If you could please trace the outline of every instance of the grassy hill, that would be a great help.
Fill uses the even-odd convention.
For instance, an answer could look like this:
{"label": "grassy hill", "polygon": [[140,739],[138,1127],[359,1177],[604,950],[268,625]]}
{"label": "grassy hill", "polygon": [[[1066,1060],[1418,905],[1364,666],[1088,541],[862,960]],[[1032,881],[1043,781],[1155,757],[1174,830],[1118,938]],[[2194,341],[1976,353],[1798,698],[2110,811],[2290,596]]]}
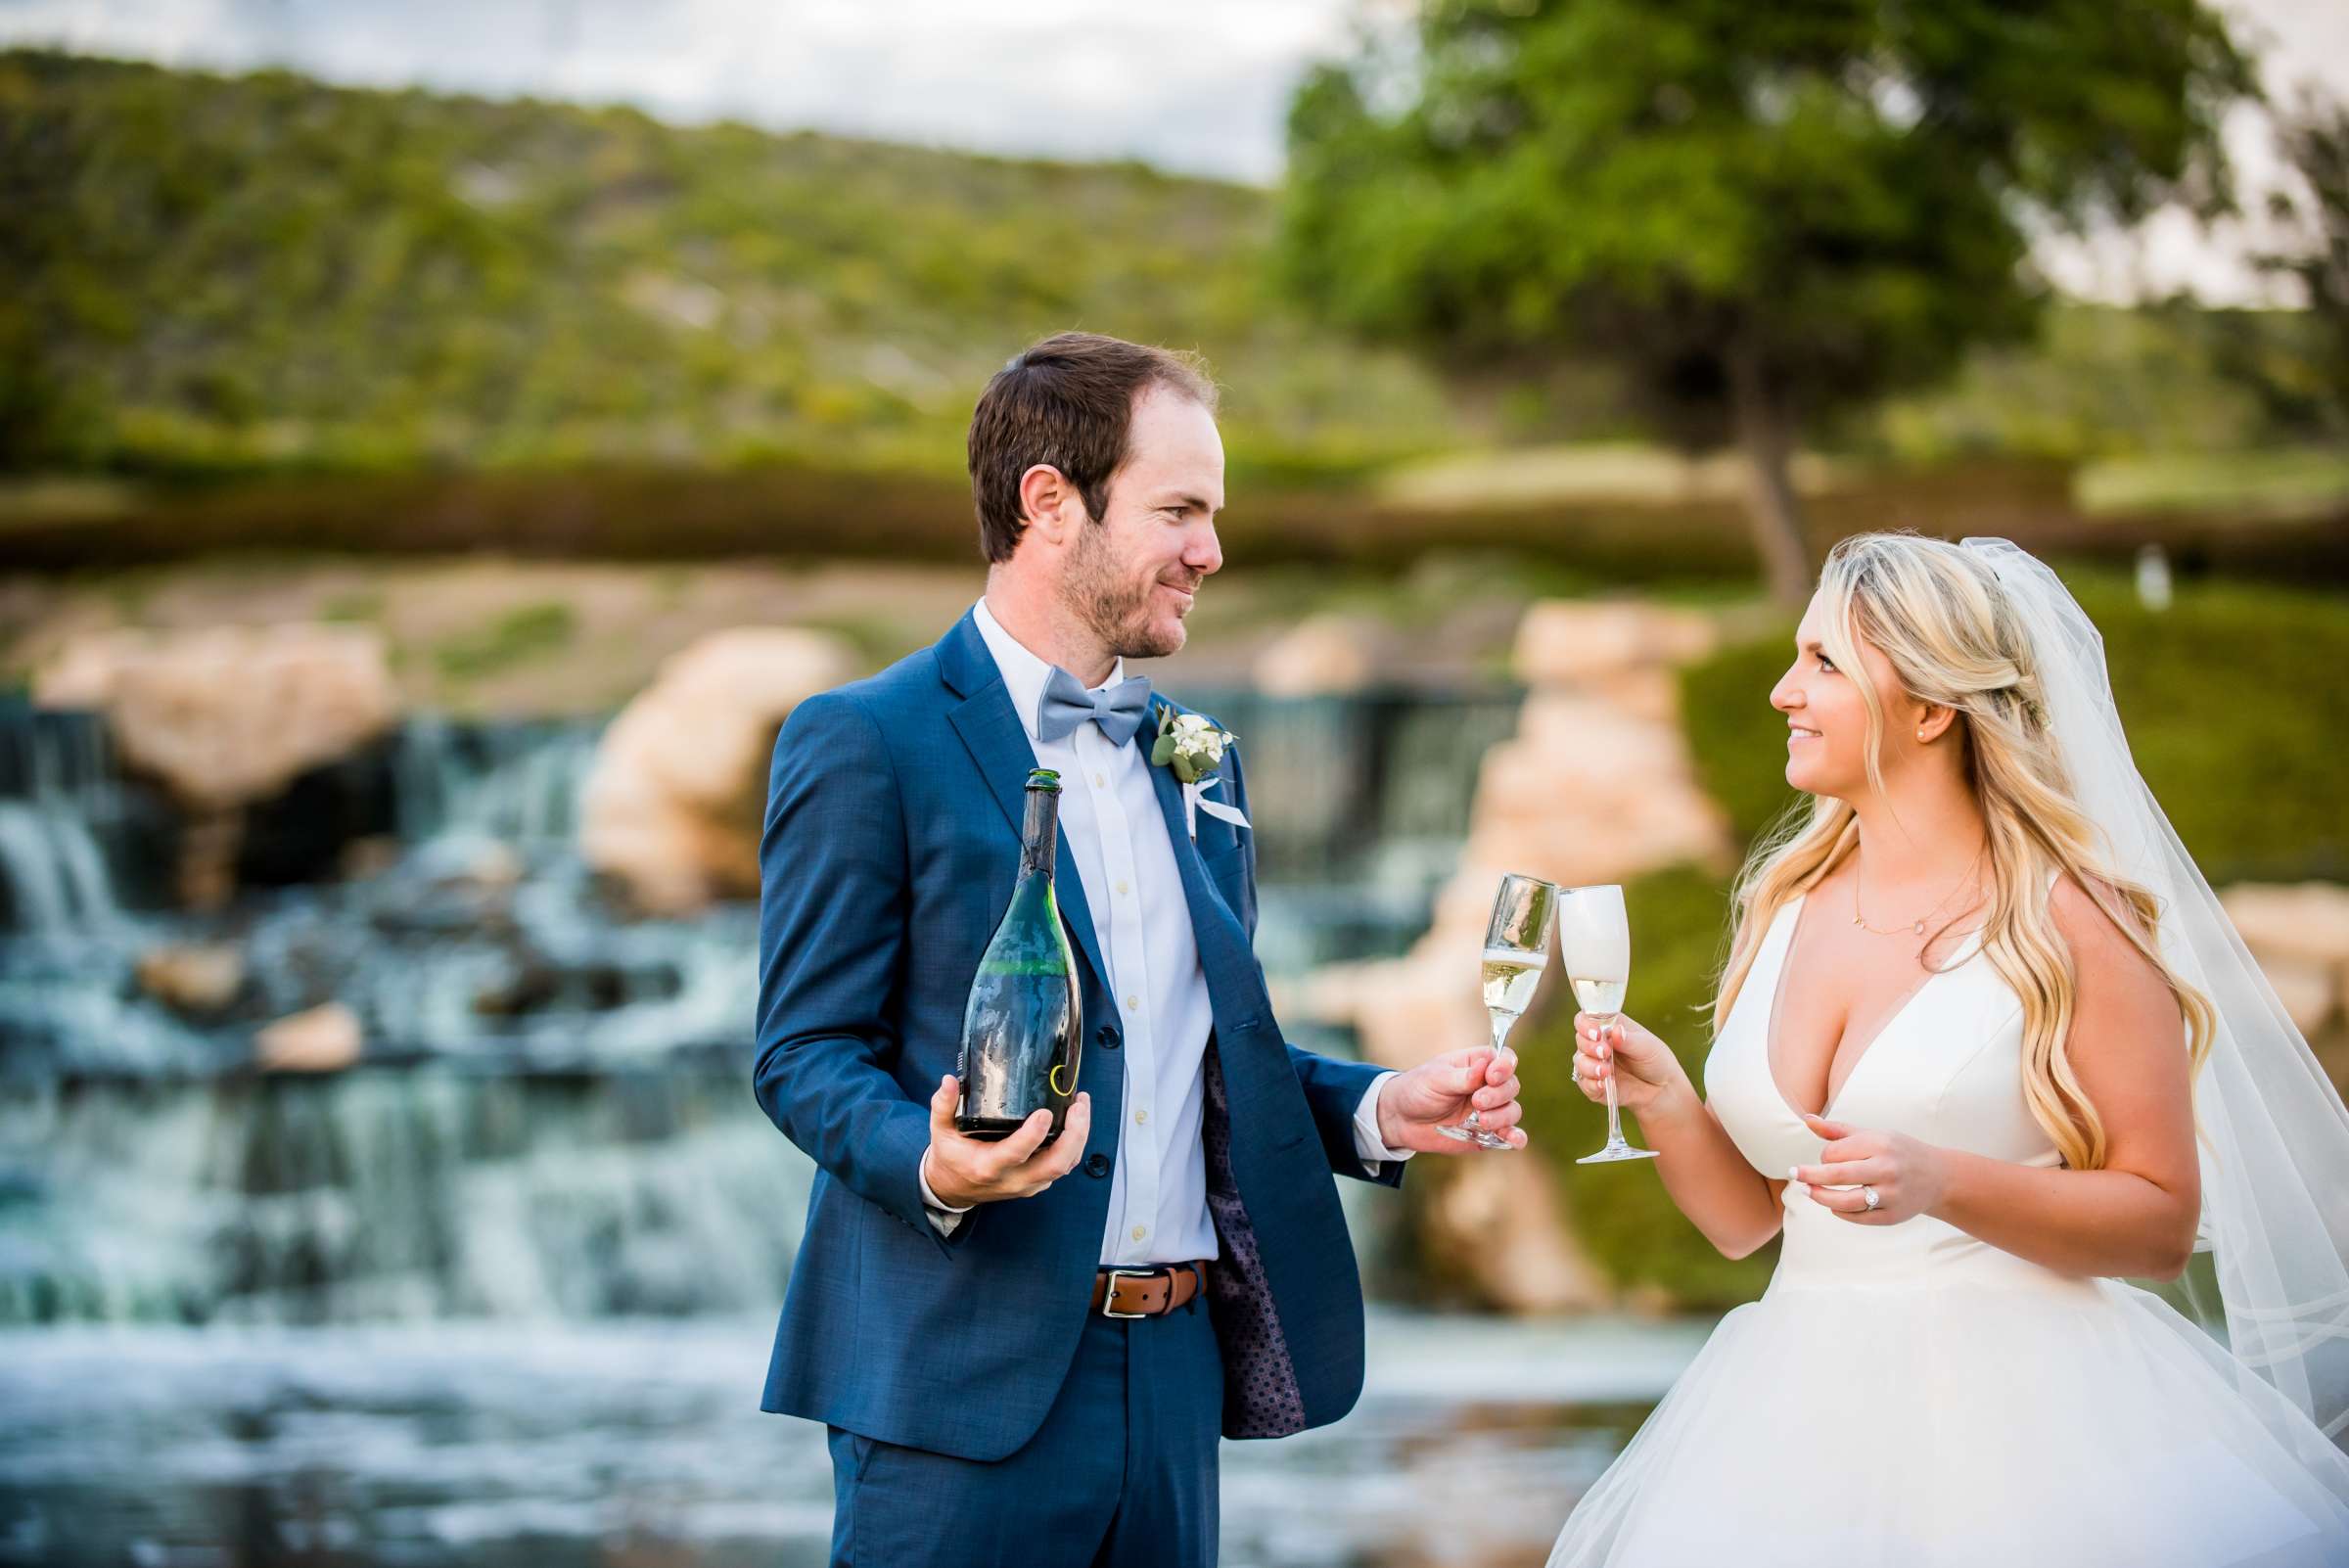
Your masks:
{"label": "grassy hill", "polygon": [[[777,554],[967,562],[974,551],[961,446],[971,400],[1002,358],[1037,335],[1076,325],[1201,350],[1224,385],[1234,558],[1397,571],[1433,549],[1503,551],[1579,571],[1595,583],[1748,578],[1754,567],[1734,484],[1687,487],[1668,461],[1591,487],[1608,455],[1578,446],[1559,485],[1519,488],[1496,447],[1627,434],[1597,371],[1565,364],[1545,387],[1448,386],[1401,353],[1367,349],[1309,326],[1274,290],[1267,258],[1276,196],[1145,168],[999,159],[731,125],[671,127],[631,110],[333,87],[278,71],[232,77],[23,49],[0,52],[0,536],[15,563],[54,573],[229,551],[465,552],[657,560]],[[1832,433],[1844,479],[1811,500],[1817,538],[1893,522],[2118,560],[2159,537],[2191,569],[2349,580],[2349,463],[2322,451],[2280,467],[2266,446],[2312,438],[2251,391],[2291,377],[2231,375],[2227,356],[2291,368],[2307,348],[2296,322],[2057,308],[2041,345],[1978,356],[1953,384]],[[1374,482],[1405,458],[1462,455],[1440,498]]]}
{"label": "grassy hill", "polygon": [[1145,167],[1003,160],[727,125],[677,128],[626,110],[337,88],[277,71],[231,77],[42,52],[0,52],[0,471],[186,474],[797,461],[959,469],[961,430],[983,380],[1027,340],[1073,325],[1200,349],[1227,386],[1235,464],[1338,469],[1456,439],[1456,424],[1434,383],[1399,356],[1358,350],[1310,331],[1270,294],[1263,265],[1271,198],[1247,187],[1168,176]]}

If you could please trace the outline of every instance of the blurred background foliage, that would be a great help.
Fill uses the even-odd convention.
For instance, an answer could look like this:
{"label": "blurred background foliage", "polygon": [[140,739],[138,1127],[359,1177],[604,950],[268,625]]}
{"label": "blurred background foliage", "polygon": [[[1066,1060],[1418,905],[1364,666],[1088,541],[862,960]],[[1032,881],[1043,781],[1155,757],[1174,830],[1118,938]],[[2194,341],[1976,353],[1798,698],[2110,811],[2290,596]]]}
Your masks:
{"label": "blurred background foliage", "polygon": [[[718,126],[670,127],[630,110],[332,87],[274,70],[233,77],[19,49],[0,54],[0,526],[24,561],[55,566],[233,548],[506,549],[559,555],[800,553],[971,558],[959,455],[974,389],[1021,343],[1072,324],[1201,350],[1225,387],[1236,536],[1262,559],[1355,560],[1392,570],[1432,545],[1518,547],[1635,580],[1752,572],[1735,491],[1692,498],[1656,484],[1404,502],[1380,494],[1376,477],[1410,458],[1631,438],[1655,425],[1621,354],[1476,352],[1439,363],[1330,332],[1296,288],[1298,268],[1394,250],[1372,234],[1315,226],[1312,150],[1295,198],[1127,164],[1069,165]],[[2047,307],[2035,336],[1987,330],[2004,295],[1976,321],[1934,318],[1955,379],[1875,401],[1830,398],[1805,438],[1861,466],[1844,507],[1801,495],[1814,535],[1903,515],[1924,527],[2011,501],[2026,532],[2096,515],[2330,519],[2349,507],[2349,475],[2321,444],[2340,430],[2326,325],[2315,313]],[[1740,308],[1790,312],[1771,264]],[[2095,465],[2150,456],[2163,465],[2082,489]],[[2099,552],[2140,542],[2123,530],[2073,541]],[[2276,451],[2296,478],[2275,501]]]}
{"label": "blurred background foliage", "polygon": [[8,173],[0,467],[196,475],[644,462],[737,465],[782,458],[959,476],[962,433],[977,387],[1025,341],[1071,324],[1199,347],[1227,386],[1241,458],[1324,473],[1458,438],[1459,429],[1434,384],[1397,355],[1348,348],[1272,303],[1258,275],[1272,213],[1264,192],[1128,165],[1022,161],[726,125],[677,128],[631,111],[337,88],[274,70],[232,78],[47,53],[0,53],[0,166]]}

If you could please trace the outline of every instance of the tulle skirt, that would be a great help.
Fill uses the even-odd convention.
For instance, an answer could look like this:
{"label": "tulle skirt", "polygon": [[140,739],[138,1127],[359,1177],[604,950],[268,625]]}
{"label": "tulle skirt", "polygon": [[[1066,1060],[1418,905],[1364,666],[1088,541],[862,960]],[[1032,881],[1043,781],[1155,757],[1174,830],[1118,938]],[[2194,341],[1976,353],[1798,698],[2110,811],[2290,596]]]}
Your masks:
{"label": "tulle skirt", "polygon": [[1621,1454],[1569,1515],[1549,1568],[1764,1568],[1860,1562],[1925,1568],[2062,1564],[2069,1568],[2341,1568],[2349,1563],[2349,1459],[2300,1411],[2157,1297],[2118,1281],[2047,1278],[2046,1284],[1775,1282],[1763,1300],[1734,1309]]}

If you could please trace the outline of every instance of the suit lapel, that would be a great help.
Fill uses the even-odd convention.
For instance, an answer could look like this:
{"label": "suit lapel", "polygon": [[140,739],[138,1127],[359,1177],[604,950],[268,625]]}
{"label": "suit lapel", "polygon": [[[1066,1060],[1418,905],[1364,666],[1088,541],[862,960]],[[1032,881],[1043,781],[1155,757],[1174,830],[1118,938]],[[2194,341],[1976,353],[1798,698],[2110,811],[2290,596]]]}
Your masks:
{"label": "suit lapel", "polygon": [[[948,718],[967,749],[987,788],[1010,827],[1015,846],[1024,829],[1026,778],[1038,764],[1032,745],[974,620],[967,613],[939,647],[942,671],[966,700],[948,712]],[[1065,924],[1091,969],[1102,994],[1109,991],[1108,973],[1097,941],[1082,882],[1064,826],[1057,836],[1055,894]],[[970,644],[976,644],[976,663]]]}

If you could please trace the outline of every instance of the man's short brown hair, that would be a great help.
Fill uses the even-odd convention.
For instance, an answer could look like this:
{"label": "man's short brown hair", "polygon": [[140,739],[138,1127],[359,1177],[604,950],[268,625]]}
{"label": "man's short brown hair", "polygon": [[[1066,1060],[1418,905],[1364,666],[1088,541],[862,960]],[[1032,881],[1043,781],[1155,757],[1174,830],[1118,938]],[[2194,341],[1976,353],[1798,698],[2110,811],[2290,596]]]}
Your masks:
{"label": "man's short brown hair", "polygon": [[1055,468],[1077,490],[1096,523],[1104,517],[1110,481],[1125,459],[1133,403],[1144,389],[1162,385],[1215,410],[1218,392],[1196,356],[1091,333],[1069,332],[1042,339],[1017,355],[992,377],[975,406],[968,434],[968,462],[984,553],[990,564],[1010,560],[1025,528],[1019,483],[1028,469],[1040,464]]}

